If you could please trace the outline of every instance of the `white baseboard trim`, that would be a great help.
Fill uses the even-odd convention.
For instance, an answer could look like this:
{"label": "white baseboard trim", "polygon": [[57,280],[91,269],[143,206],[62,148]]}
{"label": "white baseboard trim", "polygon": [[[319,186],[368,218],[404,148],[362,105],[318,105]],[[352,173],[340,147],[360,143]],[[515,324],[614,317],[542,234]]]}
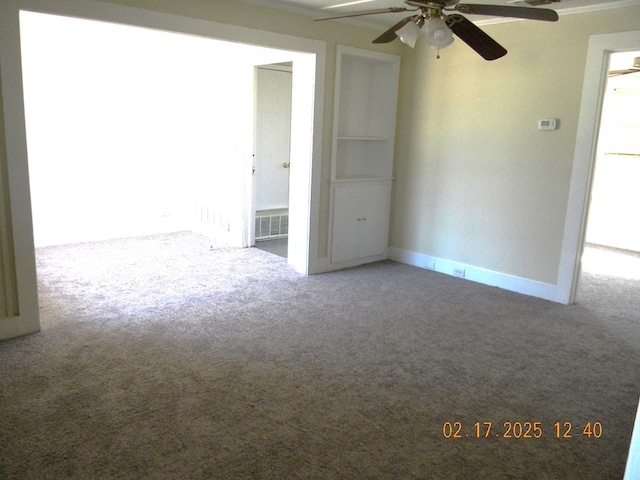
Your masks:
{"label": "white baseboard trim", "polygon": [[[493,286],[518,293],[557,302],[557,286],[537,281],[460,263],[394,247],[389,247],[389,259],[402,263],[437,272],[459,277],[486,285]],[[454,274],[457,270],[461,274]]]}

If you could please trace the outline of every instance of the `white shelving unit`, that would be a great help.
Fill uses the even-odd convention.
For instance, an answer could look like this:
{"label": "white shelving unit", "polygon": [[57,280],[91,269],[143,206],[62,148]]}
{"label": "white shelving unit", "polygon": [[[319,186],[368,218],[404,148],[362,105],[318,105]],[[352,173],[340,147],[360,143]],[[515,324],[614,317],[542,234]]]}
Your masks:
{"label": "white shelving unit", "polygon": [[336,81],[331,180],[330,264],[335,269],[378,260],[386,258],[388,237],[391,185],[393,178],[393,158],[400,57],[343,46],[339,46],[337,52]]}

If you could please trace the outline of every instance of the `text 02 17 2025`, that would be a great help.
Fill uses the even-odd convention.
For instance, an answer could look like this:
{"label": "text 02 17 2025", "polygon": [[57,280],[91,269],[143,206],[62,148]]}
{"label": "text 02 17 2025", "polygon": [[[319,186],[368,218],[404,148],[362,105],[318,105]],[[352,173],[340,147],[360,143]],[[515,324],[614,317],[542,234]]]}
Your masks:
{"label": "text 02 17 2025", "polygon": [[[539,439],[546,435],[542,421],[507,421],[496,423],[489,421],[475,422],[470,426],[465,426],[461,421],[444,421],[442,428],[442,434],[445,439],[476,438],[498,438],[529,439]],[[554,423],[549,436],[555,438],[561,438],[565,439],[582,437],[589,438],[601,438],[604,430],[601,421],[590,421],[582,423],[577,423],[566,421],[559,421]]]}

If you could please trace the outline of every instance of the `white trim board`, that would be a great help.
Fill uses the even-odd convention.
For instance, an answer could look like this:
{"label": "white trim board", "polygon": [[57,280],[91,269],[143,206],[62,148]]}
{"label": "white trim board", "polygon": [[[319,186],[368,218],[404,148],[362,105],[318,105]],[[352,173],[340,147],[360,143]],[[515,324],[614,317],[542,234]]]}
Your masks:
{"label": "white trim board", "polygon": [[[462,278],[475,282],[530,296],[556,301],[556,286],[549,284],[465,264],[393,247],[389,248],[389,259],[405,264]],[[456,275],[455,270],[464,270],[464,276]]]}

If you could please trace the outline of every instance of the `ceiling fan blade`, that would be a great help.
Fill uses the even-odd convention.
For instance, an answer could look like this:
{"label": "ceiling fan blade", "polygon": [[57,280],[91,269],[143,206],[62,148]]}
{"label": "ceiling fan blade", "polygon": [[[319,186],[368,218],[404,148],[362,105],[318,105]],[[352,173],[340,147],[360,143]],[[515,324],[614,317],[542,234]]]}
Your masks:
{"label": "ceiling fan blade", "polygon": [[463,16],[456,14],[445,16],[445,22],[449,27],[460,39],[466,43],[486,60],[494,60],[506,55],[507,51],[499,44],[477,26]]}
{"label": "ceiling fan blade", "polygon": [[635,73],[640,73],[640,68],[631,68],[633,69],[619,70],[613,70],[608,72],[608,76],[612,77],[613,76],[617,76],[630,74]]}
{"label": "ceiling fan blade", "polygon": [[414,16],[410,16],[403,19],[399,22],[386,31],[381,35],[375,39],[371,42],[377,44],[385,43],[389,43],[398,38],[396,32],[402,28],[405,25],[411,21],[416,17]]}
{"label": "ceiling fan blade", "polygon": [[403,7],[391,7],[387,8],[367,10],[363,10],[355,12],[340,14],[328,17],[318,18],[313,21],[320,21],[336,19],[369,15],[388,13],[399,13],[409,11],[414,11]]}
{"label": "ceiling fan blade", "polygon": [[527,7],[507,6],[495,5],[473,4],[458,4],[453,9],[462,13],[476,15],[484,15],[519,18],[546,21],[558,21],[558,14],[554,10],[548,9],[533,8]]}

